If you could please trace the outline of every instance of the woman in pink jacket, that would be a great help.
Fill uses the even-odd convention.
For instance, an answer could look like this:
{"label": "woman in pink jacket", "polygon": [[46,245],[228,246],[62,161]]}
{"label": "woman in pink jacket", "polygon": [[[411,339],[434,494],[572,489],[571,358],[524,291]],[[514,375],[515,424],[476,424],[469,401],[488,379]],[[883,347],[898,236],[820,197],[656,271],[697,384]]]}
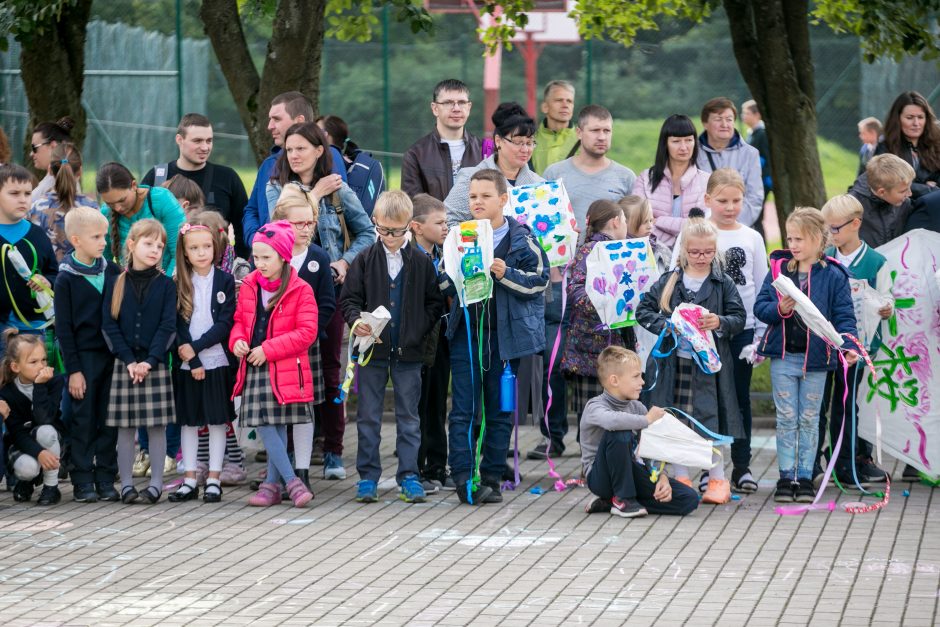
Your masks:
{"label": "woman in pink jacket", "polygon": [[287,425],[310,422],[314,388],[308,352],[317,336],[317,305],[311,286],[300,278],[290,264],[295,236],[289,221],[277,221],[260,228],[254,235],[252,249],[256,270],[245,277],[239,291],[233,329],[229,339],[229,347],[240,362],[233,397],[242,394],[240,417],[242,425],[257,428],[268,454],[268,467],[265,481],[249,499],[250,506],[269,506],[281,502],[280,479],[284,482],[295,507],[303,507],[313,499],[313,494],[296,475],[287,453]]}
{"label": "woman in pink jacket", "polygon": [[688,116],[673,114],[666,119],[661,129],[654,165],[641,173],[636,180],[633,193],[649,200],[654,217],[652,237],[661,244],[671,249],[692,207],[704,208],[704,196],[709,173],[698,169],[695,164],[699,148],[694,124]]}

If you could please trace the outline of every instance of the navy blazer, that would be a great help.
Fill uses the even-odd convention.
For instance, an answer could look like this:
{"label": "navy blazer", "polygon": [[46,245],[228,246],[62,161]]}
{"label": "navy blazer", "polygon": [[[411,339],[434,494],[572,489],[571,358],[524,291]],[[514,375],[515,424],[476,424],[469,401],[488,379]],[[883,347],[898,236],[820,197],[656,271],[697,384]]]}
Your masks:
{"label": "navy blazer", "polygon": [[[67,374],[73,374],[83,370],[79,355],[84,352],[99,351],[108,351],[108,347],[102,334],[102,303],[104,295],[82,275],[69,270],[70,257],[66,257],[60,266],[61,270],[56,278],[54,290],[55,331]],[[121,270],[110,261],[106,261],[105,276],[105,283],[116,278]]]}
{"label": "navy blazer", "polygon": [[166,360],[167,352],[174,342],[176,327],[176,288],[172,279],[160,273],[151,283],[143,302],[138,302],[133,289],[126,277],[124,295],[117,321],[111,315],[111,302],[117,278],[111,278],[106,281],[102,306],[102,331],[110,351],[127,364],[146,361],[153,367]]}
{"label": "navy blazer", "polygon": [[234,324],[234,317],[236,306],[236,300],[235,281],[232,275],[215,267],[212,286],[211,311],[213,325],[199,338],[193,339],[189,330],[189,322],[177,313],[176,321],[177,347],[189,343],[197,354],[189,363],[190,369],[203,367],[197,355],[200,351],[221,343],[229,359],[230,365],[234,365],[234,357],[228,350],[228,339]]}
{"label": "navy blazer", "polygon": [[336,291],[328,253],[321,247],[315,244],[310,244],[305,258],[298,272],[299,277],[310,285],[313,290],[318,309],[318,339],[325,337],[328,326],[336,310]]}

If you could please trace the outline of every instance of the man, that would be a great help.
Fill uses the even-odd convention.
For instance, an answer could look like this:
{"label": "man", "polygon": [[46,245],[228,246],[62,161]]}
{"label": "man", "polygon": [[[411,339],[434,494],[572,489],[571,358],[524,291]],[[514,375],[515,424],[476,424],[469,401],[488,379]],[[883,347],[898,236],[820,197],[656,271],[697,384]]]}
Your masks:
{"label": "man", "polygon": [[760,157],[761,173],[765,200],[772,190],[772,185],[769,142],[767,135],[765,124],[762,119],[762,115],[755,100],[748,100],[742,104],[742,120],[748,128],[746,141],[758,150]]}
{"label": "man", "polygon": [[[580,153],[549,166],[543,174],[547,180],[562,179],[571,202],[580,230],[584,231],[586,214],[591,203],[601,199],[616,201],[631,193],[636,176],[630,169],[609,159],[605,154],[610,150],[612,134],[612,116],[608,110],[598,105],[588,105],[579,112],[576,129],[576,139],[580,146]],[[567,317],[562,317],[562,277],[557,268],[551,268],[551,292],[546,291],[545,315],[546,319],[546,348],[543,354],[543,404],[547,404],[549,386],[552,392],[552,405],[549,410],[548,428],[543,420],[538,420],[543,436],[542,442],[526,454],[528,459],[545,459],[546,455],[559,456],[566,450],[563,441],[568,429],[566,383],[560,368],[568,324]],[[553,346],[560,326],[562,330],[559,347],[550,377],[549,370]]]}
{"label": "man", "polygon": [[236,241],[236,254],[243,258],[248,258],[249,250],[244,244],[243,233],[243,211],[248,199],[245,188],[236,171],[230,167],[211,163],[209,159],[213,148],[213,129],[210,121],[206,116],[196,113],[187,113],[180,121],[175,139],[179,152],[178,160],[154,166],[142,179],[142,185],[159,186],[178,174],[190,179],[201,188],[206,199],[206,208],[218,211],[226,221],[233,225]]}
{"label": "man", "polygon": [[737,113],[736,107],[729,98],[719,97],[708,101],[703,107],[701,114],[701,120],[705,130],[699,137],[700,148],[697,161],[699,169],[709,172],[722,168],[731,168],[737,170],[744,180],[746,189],[744,205],[738,221],[750,227],[762,217],[764,193],[761,177],[760,154],[756,148],[745,143],[735,128]]}
{"label": "man", "polygon": [[578,139],[575,130],[570,126],[574,111],[575,88],[569,81],[555,80],[548,83],[544,89],[541,110],[545,117],[535,135],[536,146],[530,159],[530,169],[541,175],[548,166],[573,156],[579,148]]}
{"label": "man", "polygon": [[401,189],[412,197],[421,193],[426,193],[441,201],[445,199],[452,188],[457,172],[463,167],[472,167],[482,162],[481,141],[464,129],[472,106],[468,87],[461,81],[454,79],[440,81],[434,88],[431,104],[431,111],[436,120],[435,128],[408,148],[403,157],[401,175]]}
{"label": "man", "polygon": [[[259,168],[251,194],[245,207],[243,219],[243,232],[245,245],[250,249],[252,239],[255,232],[268,221],[272,207],[268,207],[265,188],[274,171],[276,161],[282,148],[286,132],[293,124],[315,121],[313,106],[309,99],[301,93],[295,91],[282,93],[273,99],[269,111],[268,130],[271,134],[275,145],[271,150],[271,154],[264,160]],[[339,175],[342,181],[346,182],[346,174],[342,156],[336,148],[331,146],[332,172]],[[334,188],[325,190],[325,194],[330,194],[340,187],[338,181]]]}

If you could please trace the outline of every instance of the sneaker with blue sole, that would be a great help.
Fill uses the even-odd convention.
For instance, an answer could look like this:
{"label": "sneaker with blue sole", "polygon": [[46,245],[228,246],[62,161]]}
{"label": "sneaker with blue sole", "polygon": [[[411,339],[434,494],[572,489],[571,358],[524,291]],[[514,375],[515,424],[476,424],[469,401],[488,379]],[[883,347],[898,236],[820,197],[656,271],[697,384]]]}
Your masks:
{"label": "sneaker with blue sole", "polygon": [[422,503],[426,501],[426,494],[419,478],[415,475],[407,475],[402,481],[399,498],[407,503]]}
{"label": "sneaker with blue sole", "polygon": [[323,478],[329,480],[344,480],[347,476],[343,463],[341,455],[327,451],[324,455],[324,461]]}
{"label": "sneaker with blue sole", "polygon": [[356,501],[363,503],[372,503],[377,501],[377,485],[375,481],[369,480],[360,480],[357,485]]}

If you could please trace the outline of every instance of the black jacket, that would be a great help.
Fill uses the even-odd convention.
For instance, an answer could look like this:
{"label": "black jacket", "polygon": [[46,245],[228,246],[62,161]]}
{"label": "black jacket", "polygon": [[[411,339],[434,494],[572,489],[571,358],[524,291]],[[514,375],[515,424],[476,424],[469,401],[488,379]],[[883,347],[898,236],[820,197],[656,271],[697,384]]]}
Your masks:
{"label": "black jacket", "polygon": [[869,185],[866,174],[861,174],[849,190],[849,194],[857,199],[863,207],[864,212],[859,233],[860,238],[872,248],[876,248],[893,239],[901,233],[911,209],[911,202],[908,198],[900,206],[892,206],[874,194]]}
{"label": "black jacket", "polygon": [[[401,249],[403,264],[404,279],[398,353],[397,357],[402,361],[423,362],[425,348],[425,338],[444,313],[444,299],[438,286],[437,275],[433,262],[411,246],[404,245]],[[363,311],[372,311],[381,305],[390,310],[390,282],[384,244],[378,242],[357,256],[348,270],[340,300],[341,311],[346,322],[351,326],[360,318]],[[375,345],[373,358],[385,359],[389,356],[391,330],[387,325],[381,335],[381,342]]]}
{"label": "black jacket", "polygon": [[[83,275],[72,272],[68,255],[62,262],[54,287],[55,331],[67,374],[73,374],[82,370],[79,354],[87,351],[108,352],[109,350],[102,332],[102,305],[104,296]],[[105,284],[113,280],[120,272],[119,268],[111,262],[106,262],[105,273]]]}
{"label": "black jacket", "polygon": [[[401,189],[412,197],[421,193],[426,193],[442,201],[446,198],[453,186],[454,178],[449,145],[443,141],[435,127],[432,132],[419,139],[404,153],[401,168]],[[465,130],[464,135],[465,149],[461,162],[461,168],[475,166],[483,160],[480,140]]]}
{"label": "black jacket", "polygon": [[198,356],[198,352],[218,344],[222,345],[229,359],[230,365],[235,366],[234,356],[228,351],[228,339],[234,324],[234,315],[236,307],[236,299],[235,282],[232,275],[215,267],[213,277],[211,307],[213,325],[199,338],[193,339],[189,330],[189,323],[178,312],[176,318],[176,343],[177,347],[187,344],[191,345],[196,355],[188,364],[192,370],[202,366]]}
{"label": "black jacket", "polygon": [[[915,168],[913,156],[914,151],[913,146],[910,142],[903,138],[901,139],[902,147],[900,154],[895,155],[901,158],[914,168],[915,172],[915,177],[911,186],[912,198],[916,199],[920,197],[937,191],[937,187],[928,185],[928,181],[936,184],[940,184],[940,171],[929,171],[919,159],[918,164]],[[875,149],[875,155],[886,154],[891,154],[884,140],[880,140]]]}
{"label": "black jacket", "polygon": [[102,331],[111,352],[127,364],[145,361],[153,367],[166,360],[168,350],[173,345],[176,329],[176,289],[173,280],[162,274],[153,279],[142,303],[138,301],[128,279],[125,284],[124,296],[117,321],[111,315],[111,302],[116,279],[112,278],[106,281],[102,306]]}
{"label": "black jacket", "polygon": [[21,392],[12,381],[0,390],[0,398],[10,406],[10,412],[5,421],[6,431],[4,441],[7,454],[13,448],[35,458],[44,450],[31,433],[34,428],[48,424],[54,426],[60,434],[64,432],[64,426],[60,418],[60,407],[64,386],[64,376],[59,375],[42,384],[34,384],[32,401]]}
{"label": "black jacket", "polygon": [[[0,288],[0,318],[5,322],[14,311],[14,304],[19,311],[32,325],[37,327],[45,321],[43,314],[34,312],[38,307],[37,302],[26,282],[17,272],[12,263],[8,259],[5,265],[3,278],[6,282],[8,288]],[[26,264],[35,269],[35,272],[42,275],[54,286],[57,274],[58,262],[49,238],[42,228],[31,222],[25,236],[16,242],[15,247],[21,254]],[[0,245],[10,243],[0,235]]]}

